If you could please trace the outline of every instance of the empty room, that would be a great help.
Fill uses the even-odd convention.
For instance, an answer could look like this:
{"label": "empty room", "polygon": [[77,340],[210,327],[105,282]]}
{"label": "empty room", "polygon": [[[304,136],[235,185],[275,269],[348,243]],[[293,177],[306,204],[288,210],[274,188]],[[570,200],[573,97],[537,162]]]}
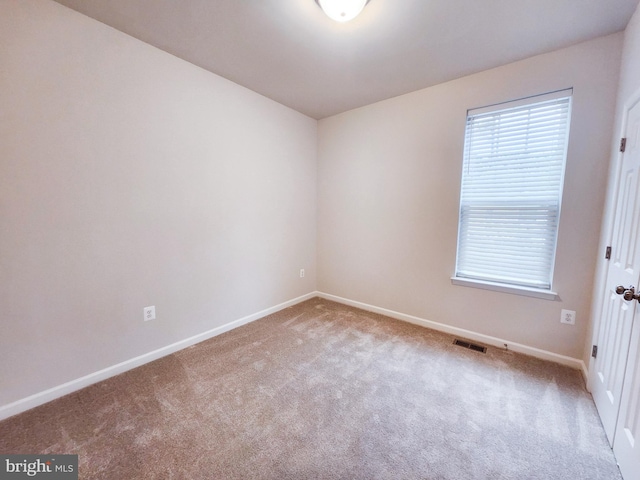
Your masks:
{"label": "empty room", "polygon": [[483,479],[640,480],[640,333],[640,13],[637,0],[524,0],[520,2],[445,0],[0,0],[0,478],[195,479]]}

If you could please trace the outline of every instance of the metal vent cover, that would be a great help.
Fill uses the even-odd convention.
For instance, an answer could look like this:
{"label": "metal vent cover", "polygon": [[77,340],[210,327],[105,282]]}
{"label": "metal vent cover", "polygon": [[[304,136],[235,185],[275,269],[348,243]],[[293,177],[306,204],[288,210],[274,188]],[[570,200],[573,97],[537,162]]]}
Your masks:
{"label": "metal vent cover", "polygon": [[468,342],[463,340],[458,339],[454,339],[453,344],[459,346],[476,351],[483,353],[486,353],[487,347],[486,347]]}

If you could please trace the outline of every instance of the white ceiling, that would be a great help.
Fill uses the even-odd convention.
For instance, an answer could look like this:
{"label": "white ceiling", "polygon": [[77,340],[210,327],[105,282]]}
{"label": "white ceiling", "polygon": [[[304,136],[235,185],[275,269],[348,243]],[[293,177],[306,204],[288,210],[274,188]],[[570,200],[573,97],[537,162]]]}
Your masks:
{"label": "white ceiling", "polygon": [[624,29],[640,0],[371,0],[359,17],[345,24],[336,23],[325,16],[313,0],[56,0],[62,4],[301,112],[318,119],[381,100]]}

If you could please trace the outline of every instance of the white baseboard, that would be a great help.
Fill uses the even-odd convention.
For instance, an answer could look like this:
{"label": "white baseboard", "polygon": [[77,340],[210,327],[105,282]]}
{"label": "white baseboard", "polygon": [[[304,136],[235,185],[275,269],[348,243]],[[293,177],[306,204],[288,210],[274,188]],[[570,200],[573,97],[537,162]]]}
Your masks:
{"label": "white baseboard", "polygon": [[432,329],[501,348],[506,343],[512,351],[561,364],[581,371],[586,384],[588,379],[588,368],[582,360],[566,356],[463,329],[363,303],[316,291],[301,296],[267,309],[258,312],[164,347],[68,382],[0,407],[0,421],[96,383],[168,355],[289,307],[315,297],[319,297]]}
{"label": "white baseboard", "polygon": [[585,380],[588,379],[588,371],[586,366],[582,360],[558,354],[533,347],[486,335],[409,315],[379,307],[321,292],[317,292],[317,296],[322,298],[358,308],[390,317],[449,334],[462,337],[466,339],[477,341],[484,344],[502,348],[507,343],[509,350],[545,360],[568,366],[576,370],[580,370]]}
{"label": "white baseboard", "polygon": [[0,407],[0,420],[4,419],[38,406],[101,381],[173,353],[241,326],[296,304],[318,296],[318,292],[312,292],[307,294],[236,320],[194,336],[128,360],[82,377],[68,382]]}
{"label": "white baseboard", "polygon": [[581,367],[580,370],[582,374],[585,385],[586,390],[590,392],[591,392],[589,382],[589,371],[588,367],[583,360],[580,360]]}

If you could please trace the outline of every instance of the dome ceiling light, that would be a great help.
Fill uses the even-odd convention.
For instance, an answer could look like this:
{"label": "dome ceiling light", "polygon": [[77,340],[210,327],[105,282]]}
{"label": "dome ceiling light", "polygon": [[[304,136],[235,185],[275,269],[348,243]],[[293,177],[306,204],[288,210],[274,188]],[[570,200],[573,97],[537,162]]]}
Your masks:
{"label": "dome ceiling light", "polygon": [[358,16],[368,2],[370,0],[315,0],[317,4],[321,7],[325,14],[332,19],[339,22],[347,22]]}

